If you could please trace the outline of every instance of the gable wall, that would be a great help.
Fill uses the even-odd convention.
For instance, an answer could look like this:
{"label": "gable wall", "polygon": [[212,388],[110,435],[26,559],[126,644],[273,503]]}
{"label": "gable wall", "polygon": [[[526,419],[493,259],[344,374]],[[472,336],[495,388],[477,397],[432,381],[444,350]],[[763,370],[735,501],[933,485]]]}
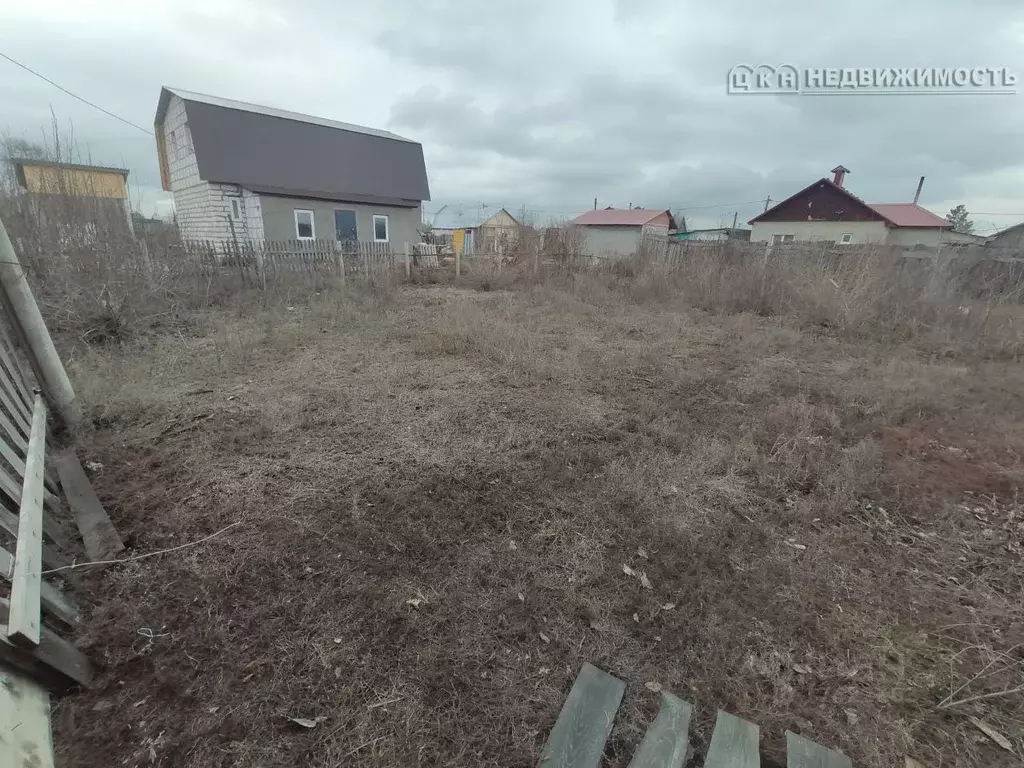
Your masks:
{"label": "gable wall", "polygon": [[758,222],[805,222],[809,220],[855,222],[884,221],[882,217],[865,205],[855,200],[825,180],[821,180],[789,200],[770,210],[759,218]]}

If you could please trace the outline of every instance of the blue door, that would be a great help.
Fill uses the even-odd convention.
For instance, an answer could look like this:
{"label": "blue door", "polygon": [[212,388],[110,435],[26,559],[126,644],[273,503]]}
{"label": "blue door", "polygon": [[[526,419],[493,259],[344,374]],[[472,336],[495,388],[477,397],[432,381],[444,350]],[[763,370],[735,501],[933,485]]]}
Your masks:
{"label": "blue door", "polygon": [[351,210],[338,209],[334,211],[335,217],[336,240],[340,242],[353,242],[357,241],[357,233],[356,216],[355,211]]}

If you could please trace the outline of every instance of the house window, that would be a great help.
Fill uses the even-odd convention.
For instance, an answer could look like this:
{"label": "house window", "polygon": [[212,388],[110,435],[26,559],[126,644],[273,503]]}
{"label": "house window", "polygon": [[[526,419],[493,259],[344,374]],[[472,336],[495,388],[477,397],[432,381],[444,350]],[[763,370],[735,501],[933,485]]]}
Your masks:
{"label": "house window", "polygon": [[842,233],[840,239],[840,244],[848,244],[852,243],[852,233]]}
{"label": "house window", "polygon": [[773,234],[772,237],[771,244],[775,245],[793,242],[795,236],[791,234]]}
{"label": "house window", "polygon": [[386,215],[375,215],[372,217],[373,223],[374,242],[389,242],[389,217]]}
{"label": "house window", "polygon": [[240,213],[240,201],[233,197],[230,201],[231,207],[231,215],[232,219],[237,221],[241,218]]}
{"label": "house window", "polygon": [[294,213],[296,234],[297,238],[301,240],[311,240],[315,239],[315,233],[314,216],[313,211],[302,209],[295,209]]}

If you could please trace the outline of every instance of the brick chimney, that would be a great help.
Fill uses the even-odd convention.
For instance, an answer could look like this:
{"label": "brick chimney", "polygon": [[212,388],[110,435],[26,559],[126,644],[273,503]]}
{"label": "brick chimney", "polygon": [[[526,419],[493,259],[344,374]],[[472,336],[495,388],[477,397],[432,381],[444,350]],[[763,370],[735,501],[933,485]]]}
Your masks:
{"label": "brick chimney", "polygon": [[833,181],[837,186],[842,187],[844,186],[844,179],[846,174],[850,172],[848,169],[841,165],[839,165],[831,171],[834,174]]}

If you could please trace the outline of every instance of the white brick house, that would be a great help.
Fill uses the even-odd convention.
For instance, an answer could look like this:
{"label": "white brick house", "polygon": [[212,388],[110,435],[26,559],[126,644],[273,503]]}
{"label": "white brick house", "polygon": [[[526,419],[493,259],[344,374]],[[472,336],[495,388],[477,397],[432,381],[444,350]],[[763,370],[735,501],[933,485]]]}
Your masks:
{"label": "white brick house", "polygon": [[175,89],[162,88],[155,124],[163,188],[173,194],[179,228],[183,238],[209,240],[354,240],[393,244],[397,250],[420,239],[422,202],[430,197],[421,145],[388,132]]}

